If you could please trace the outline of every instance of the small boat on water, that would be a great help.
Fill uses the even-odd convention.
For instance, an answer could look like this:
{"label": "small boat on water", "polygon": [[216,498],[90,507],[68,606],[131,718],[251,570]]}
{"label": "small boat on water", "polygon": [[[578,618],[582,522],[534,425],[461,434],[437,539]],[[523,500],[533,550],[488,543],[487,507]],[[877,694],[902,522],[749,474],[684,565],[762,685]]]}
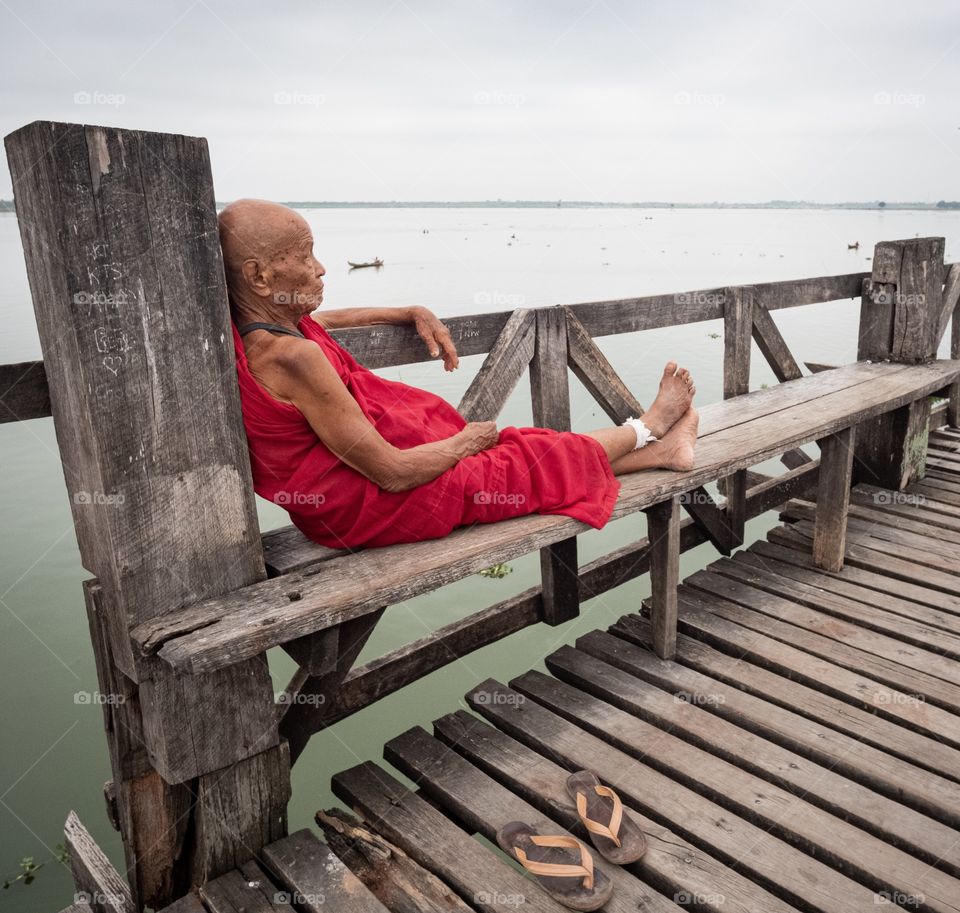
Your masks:
{"label": "small boat on water", "polygon": [[348,261],[348,266],[352,269],[371,268],[369,267],[379,268],[383,266],[383,262],[380,258],[376,258],[372,261],[359,263]]}
{"label": "small boat on water", "polygon": [[852,244],[848,243],[846,247],[850,250],[859,250],[860,244],[859,246],[859,241],[856,241],[856,242]]}

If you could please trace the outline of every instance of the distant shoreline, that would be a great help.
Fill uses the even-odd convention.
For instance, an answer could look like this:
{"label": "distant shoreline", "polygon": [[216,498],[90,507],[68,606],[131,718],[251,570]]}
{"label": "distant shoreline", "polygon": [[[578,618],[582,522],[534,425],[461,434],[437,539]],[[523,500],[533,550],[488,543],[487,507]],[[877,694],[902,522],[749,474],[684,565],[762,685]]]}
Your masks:
{"label": "distant shoreline", "polygon": [[[428,201],[281,201],[284,205],[298,209],[549,209],[591,209],[596,208],[619,209],[752,209],[775,210],[896,210],[939,211],[960,210],[960,201],[940,201],[936,203],[875,201],[865,202],[822,203],[803,201],[773,201],[758,203],[723,203],[617,202],[577,201],[521,201],[488,200],[484,201],[458,201],[450,202]],[[12,200],[0,200],[0,212],[14,212]],[[222,208],[228,201],[217,201],[217,207]]]}

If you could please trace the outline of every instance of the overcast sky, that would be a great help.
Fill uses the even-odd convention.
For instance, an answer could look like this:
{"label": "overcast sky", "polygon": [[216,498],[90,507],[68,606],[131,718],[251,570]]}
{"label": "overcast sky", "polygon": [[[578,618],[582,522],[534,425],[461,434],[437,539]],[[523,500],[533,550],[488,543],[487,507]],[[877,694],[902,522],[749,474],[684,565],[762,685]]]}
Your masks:
{"label": "overcast sky", "polygon": [[[832,2],[627,2],[623,0],[470,0],[353,0],[312,2],[200,0],[143,3],[0,0],[0,115],[4,134],[37,118],[203,135],[209,139],[218,199],[254,196],[282,200],[434,200],[503,199],[761,201],[770,199],[928,201],[960,198],[960,4],[955,0]],[[9,173],[3,168],[0,197],[11,196]]]}

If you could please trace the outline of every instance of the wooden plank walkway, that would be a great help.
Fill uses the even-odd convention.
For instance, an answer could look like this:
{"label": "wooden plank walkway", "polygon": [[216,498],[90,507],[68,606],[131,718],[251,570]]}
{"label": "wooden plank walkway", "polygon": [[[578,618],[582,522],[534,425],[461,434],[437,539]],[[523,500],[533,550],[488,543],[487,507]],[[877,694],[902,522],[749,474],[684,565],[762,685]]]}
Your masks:
{"label": "wooden plank walkway", "polygon": [[[817,569],[811,557],[813,504],[791,500],[767,538],[692,575],[680,585],[677,659],[663,662],[652,653],[650,624],[642,613],[628,614],[606,631],[596,629],[547,657],[548,674],[530,670],[508,684],[487,679],[466,695],[474,714],[459,709],[433,722],[432,733],[418,726],[385,743],[385,765],[366,762],[334,776],[334,791],[381,843],[356,869],[359,879],[305,831],[269,847],[261,861],[210,884],[181,911],[221,913],[307,909],[326,892],[326,910],[563,910],[490,844],[502,823],[519,818],[547,831],[585,837],[563,784],[570,770],[589,768],[616,789],[648,838],[648,851],[640,861],[623,869],[594,858],[615,885],[609,911],[874,911],[881,907],[960,912],[960,430],[931,432],[927,476],[901,494],[862,484],[852,490],[845,568],[836,574]],[[393,854],[440,891],[404,893],[370,861]],[[348,859],[349,840],[335,848]]]}

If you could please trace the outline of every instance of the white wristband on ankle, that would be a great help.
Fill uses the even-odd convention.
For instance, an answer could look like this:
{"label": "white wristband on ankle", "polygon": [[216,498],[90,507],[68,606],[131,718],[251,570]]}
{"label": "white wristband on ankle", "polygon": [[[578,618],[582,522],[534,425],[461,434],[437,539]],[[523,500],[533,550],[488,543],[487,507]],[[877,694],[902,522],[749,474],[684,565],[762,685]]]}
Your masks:
{"label": "white wristband on ankle", "polygon": [[641,419],[637,418],[630,418],[621,424],[634,428],[637,437],[637,441],[633,449],[638,449],[644,447],[649,441],[658,441],[657,437],[653,435]]}

